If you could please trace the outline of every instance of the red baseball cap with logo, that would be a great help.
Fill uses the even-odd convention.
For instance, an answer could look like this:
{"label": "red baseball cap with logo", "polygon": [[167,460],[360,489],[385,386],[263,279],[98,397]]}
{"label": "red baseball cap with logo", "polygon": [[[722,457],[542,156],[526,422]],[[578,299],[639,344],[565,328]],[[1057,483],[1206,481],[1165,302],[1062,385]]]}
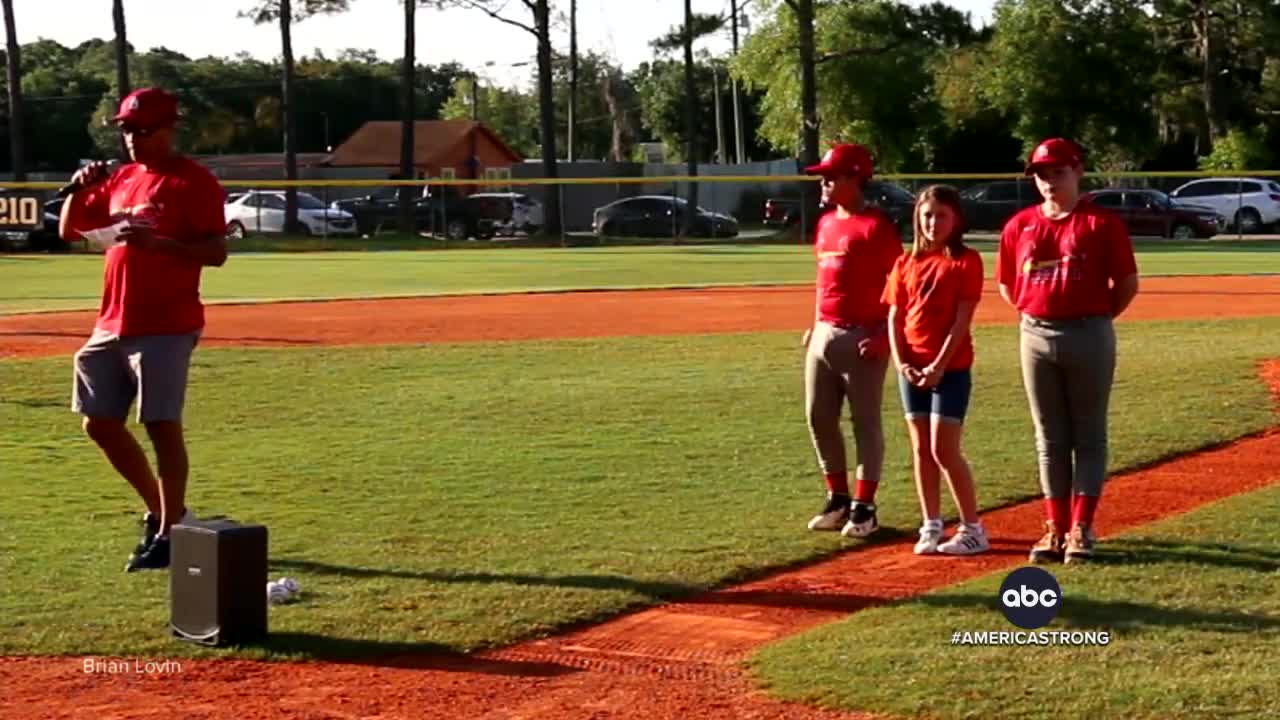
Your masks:
{"label": "red baseball cap with logo", "polygon": [[176,97],[162,89],[154,87],[148,87],[133,91],[121,101],[118,111],[114,117],[115,121],[123,126],[135,127],[142,130],[156,130],[171,127],[176,124],[178,117],[178,102]]}
{"label": "red baseball cap with logo", "polygon": [[861,145],[850,143],[836,145],[830,148],[819,163],[805,168],[806,174],[828,176],[849,176],[869,178],[873,175],[873,159],[869,151]]}
{"label": "red baseball cap with logo", "polygon": [[1032,175],[1038,167],[1067,165],[1071,166],[1082,165],[1084,152],[1080,146],[1069,140],[1060,137],[1043,140],[1035,149],[1027,162],[1024,174],[1028,176]]}

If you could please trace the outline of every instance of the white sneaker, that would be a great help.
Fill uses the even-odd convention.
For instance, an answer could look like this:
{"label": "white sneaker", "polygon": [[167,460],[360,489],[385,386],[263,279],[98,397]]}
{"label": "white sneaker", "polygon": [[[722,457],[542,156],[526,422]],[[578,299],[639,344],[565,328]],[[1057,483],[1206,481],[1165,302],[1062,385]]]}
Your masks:
{"label": "white sneaker", "polygon": [[914,547],[914,553],[918,555],[937,554],[939,545],[942,541],[944,532],[941,520],[935,522],[928,521],[922,525],[919,531],[919,539]]}
{"label": "white sneaker", "polygon": [[990,545],[984,530],[980,524],[971,525],[966,523],[962,523],[956,533],[948,540],[937,547],[939,553],[951,555],[969,555],[981,553],[990,549]]}
{"label": "white sneaker", "polygon": [[837,531],[846,523],[850,516],[851,498],[846,495],[835,495],[829,493],[827,502],[821,511],[810,520],[807,527],[812,531]]}

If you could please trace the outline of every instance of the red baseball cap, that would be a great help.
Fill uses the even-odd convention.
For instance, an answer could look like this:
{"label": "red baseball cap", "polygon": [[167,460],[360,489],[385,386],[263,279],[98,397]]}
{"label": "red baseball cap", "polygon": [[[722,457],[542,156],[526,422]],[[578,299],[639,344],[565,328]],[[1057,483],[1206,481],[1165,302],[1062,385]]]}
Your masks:
{"label": "red baseball cap", "polygon": [[1044,166],[1079,165],[1083,163],[1084,151],[1080,146],[1069,140],[1060,137],[1047,139],[1041,142],[1035,149],[1027,162],[1024,174],[1028,176],[1034,174],[1036,168]]}
{"label": "red baseball cap", "polygon": [[873,159],[869,151],[861,145],[849,143],[835,145],[827,151],[820,163],[805,168],[805,174],[829,176],[848,175],[858,177],[870,178],[873,173]]}
{"label": "red baseball cap", "polygon": [[122,100],[114,119],[118,124],[133,126],[143,130],[156,130],[171,127],[178,121],[178,102],[176,97],[162,89],[154,87],[148,87],[133,91]]}

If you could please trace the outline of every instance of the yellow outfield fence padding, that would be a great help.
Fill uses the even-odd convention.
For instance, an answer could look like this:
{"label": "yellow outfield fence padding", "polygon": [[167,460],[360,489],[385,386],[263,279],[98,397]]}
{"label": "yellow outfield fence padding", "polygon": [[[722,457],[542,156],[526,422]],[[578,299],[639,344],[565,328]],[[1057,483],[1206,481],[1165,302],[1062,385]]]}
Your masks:
{"label": "yellow outfield fence padding", "polygon": [[[449,186],[476,186],[480,187],[554,185],[640,185],[686,183],[695,182],[700,184],[739,183],[814,182],[818,177],[807,175],[670,175],[664,176],[591,177],[552,178],[495,177],[472,179],[317,179],[277,180],[225,179],[220,181],[224,187],[258,189],[300,187],[313,188],[324,187]],[[1280,170],[1239,170],[1235,171],[1168,171],[1150,172],[1132,171],[1118,172],[1088,171],[1087,176],[1097,178],[1179,178],[1194,179],[1222,177],[1280,178]],[[955,180],[1012,180],[1024,177],[1022,173],[885,173],[875,177],[885,180],[945,182]],[[20,182],[0,181],[0,188],[17,189],[54,190],[62,186],[62,182]]]}

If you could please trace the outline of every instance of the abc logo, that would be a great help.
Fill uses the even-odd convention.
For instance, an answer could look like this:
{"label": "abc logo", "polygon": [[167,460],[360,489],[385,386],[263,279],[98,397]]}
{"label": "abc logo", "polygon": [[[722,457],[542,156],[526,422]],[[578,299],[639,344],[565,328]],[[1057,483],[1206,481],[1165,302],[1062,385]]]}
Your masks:
{"label": "abc logo", "polygon": [[1062,596],[1059,584],[1051,573],[1038,567],[1024,567],[1011,572],[1001,584],[998,600],[999,606],[1008,620],[1017,627],[1029,630],[1037,629],[1046,625],[1055,618],[1062,604]]}

